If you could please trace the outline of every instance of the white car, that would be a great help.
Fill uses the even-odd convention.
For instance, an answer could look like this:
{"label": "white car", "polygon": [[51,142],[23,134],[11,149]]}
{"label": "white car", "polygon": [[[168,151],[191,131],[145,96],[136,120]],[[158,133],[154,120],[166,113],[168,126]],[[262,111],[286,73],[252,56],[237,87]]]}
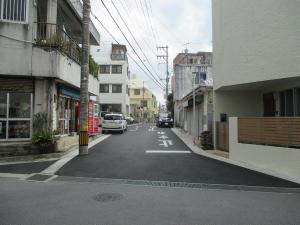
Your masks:
{"label": "white car", "polygon": [[102,130],[103,132],[108,131],[121,131],[123,134],[127,129],[127,122],[123,114],[106,114],[103,119],[102,122]]}

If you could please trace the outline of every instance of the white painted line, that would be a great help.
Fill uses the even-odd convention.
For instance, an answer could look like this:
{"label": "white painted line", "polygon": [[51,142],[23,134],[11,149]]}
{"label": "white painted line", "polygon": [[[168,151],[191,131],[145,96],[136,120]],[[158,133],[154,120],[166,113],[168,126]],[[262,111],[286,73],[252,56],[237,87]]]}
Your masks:
{"label": "white painted line", "polygon": [[157,134],[161,134],[164,135],[166,133],[164,132],[157,132]]}
{"label": "white painted line", "polygon": [[33,174],[21,174],[5,173],[0,173],[0,178],[15,178],[22,179],[26,179]]}
{"label": "white painted line", "polygon": [[174,154],[187,154],[191,153],[191,151],[183,150],[147,150],[144,152],[149,153],[159,153]]}
{"label": "white painted line", "polygon": [[[65,155],[59,160],[54,163],[40,173],[41,174],[49,175],[53,175],[61,168],[67,163],[79,154],[79,150],[77,149]],[[109,135],[105,135],[89,143],[88,148],[90,148],[104,140],[109,137],[111,136]]]}
{"label": "white painted line", "polygon": [[163,139],[167,139],[169,138],[165,135],[161,135],[163,136],[159,136],[158,138]]}

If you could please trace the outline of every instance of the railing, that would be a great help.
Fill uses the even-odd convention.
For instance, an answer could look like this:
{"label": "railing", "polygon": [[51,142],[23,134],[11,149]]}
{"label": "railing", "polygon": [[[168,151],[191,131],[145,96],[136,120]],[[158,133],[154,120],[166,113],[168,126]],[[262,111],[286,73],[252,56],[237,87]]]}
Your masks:
{"label": "railing", "polygon": [[111,59],[114,60],[127,60],[127,58],[126,54],[111,54]]}
{"label": "railing", "polygon": [[241,143],[258,144],[278,146],[291,147],[300,147],[300,117],[261,117],[259,118],[238,118],[238,142]]}
{"label": "railing", "polygon": [[57,49],[68,56],[69,57],[79,64],[80,64],[81,60],[81,50],[79,46],[76,41],[75,41],[61,28],[56,24],[40,22],[34,24],[34,40],[36,45],[47,49]]}

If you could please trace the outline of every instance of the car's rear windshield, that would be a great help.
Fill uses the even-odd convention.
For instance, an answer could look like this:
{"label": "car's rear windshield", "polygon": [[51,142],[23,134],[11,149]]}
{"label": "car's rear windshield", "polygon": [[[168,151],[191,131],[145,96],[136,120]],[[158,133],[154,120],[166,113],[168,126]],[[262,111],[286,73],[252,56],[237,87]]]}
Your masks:
{"label": "car's rear windshield", "polygon": [[159,117],[164,118],[168,118],[169,117],[170,119],[171,115],[168,113],[159,113]]}
{"label": "car's rear windshield", "polygon": [[107,114],[109,113],[107,112],[101,112],[101,115],[99,116],[103,117]]}
{"label": "car's rear windshield", "polygon": [[122,116],[118,115],[110,115],[106,114],[104,117],[104,120],[122,120]]}

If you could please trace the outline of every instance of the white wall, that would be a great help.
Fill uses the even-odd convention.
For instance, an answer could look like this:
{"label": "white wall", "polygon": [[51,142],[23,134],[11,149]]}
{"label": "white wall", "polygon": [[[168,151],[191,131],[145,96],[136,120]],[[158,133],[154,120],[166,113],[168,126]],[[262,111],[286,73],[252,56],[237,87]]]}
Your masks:
{"label": "white wall", "polygon": [[[59,51],[55,51],[49,52],[42,49],[34,47],[33,50],[33,55],[32,60],[34,65],[32,68],[32,75],[39,77],[51,77],[60,79],[80,89],[81,66],[68,57],[63,55]],[[88,89],[91,94],[95,95],[99,95],[99,84],[98,80],[91,75],[89,75],[89,85]]]}
{"label": "white wall", "polygon": [[300,159],[300,153],[299,149],[259,145],[246,144],[238,143],[238,123],[236,117],[230,117],[229,120],[229,158],[233,160],[246,163],[260,168],[269,170],[281,175],[286,176],[300,180],[300,165],[299,161]]}
{"label": "white wall", "polygon": [[300,44],[299,40],[300,32],[300,0],[250,0],[212,0],[213,16],[213,38],[214,60],[213,64],[214,84],[215,90],[225,86],[258,81],[300,76]]}

